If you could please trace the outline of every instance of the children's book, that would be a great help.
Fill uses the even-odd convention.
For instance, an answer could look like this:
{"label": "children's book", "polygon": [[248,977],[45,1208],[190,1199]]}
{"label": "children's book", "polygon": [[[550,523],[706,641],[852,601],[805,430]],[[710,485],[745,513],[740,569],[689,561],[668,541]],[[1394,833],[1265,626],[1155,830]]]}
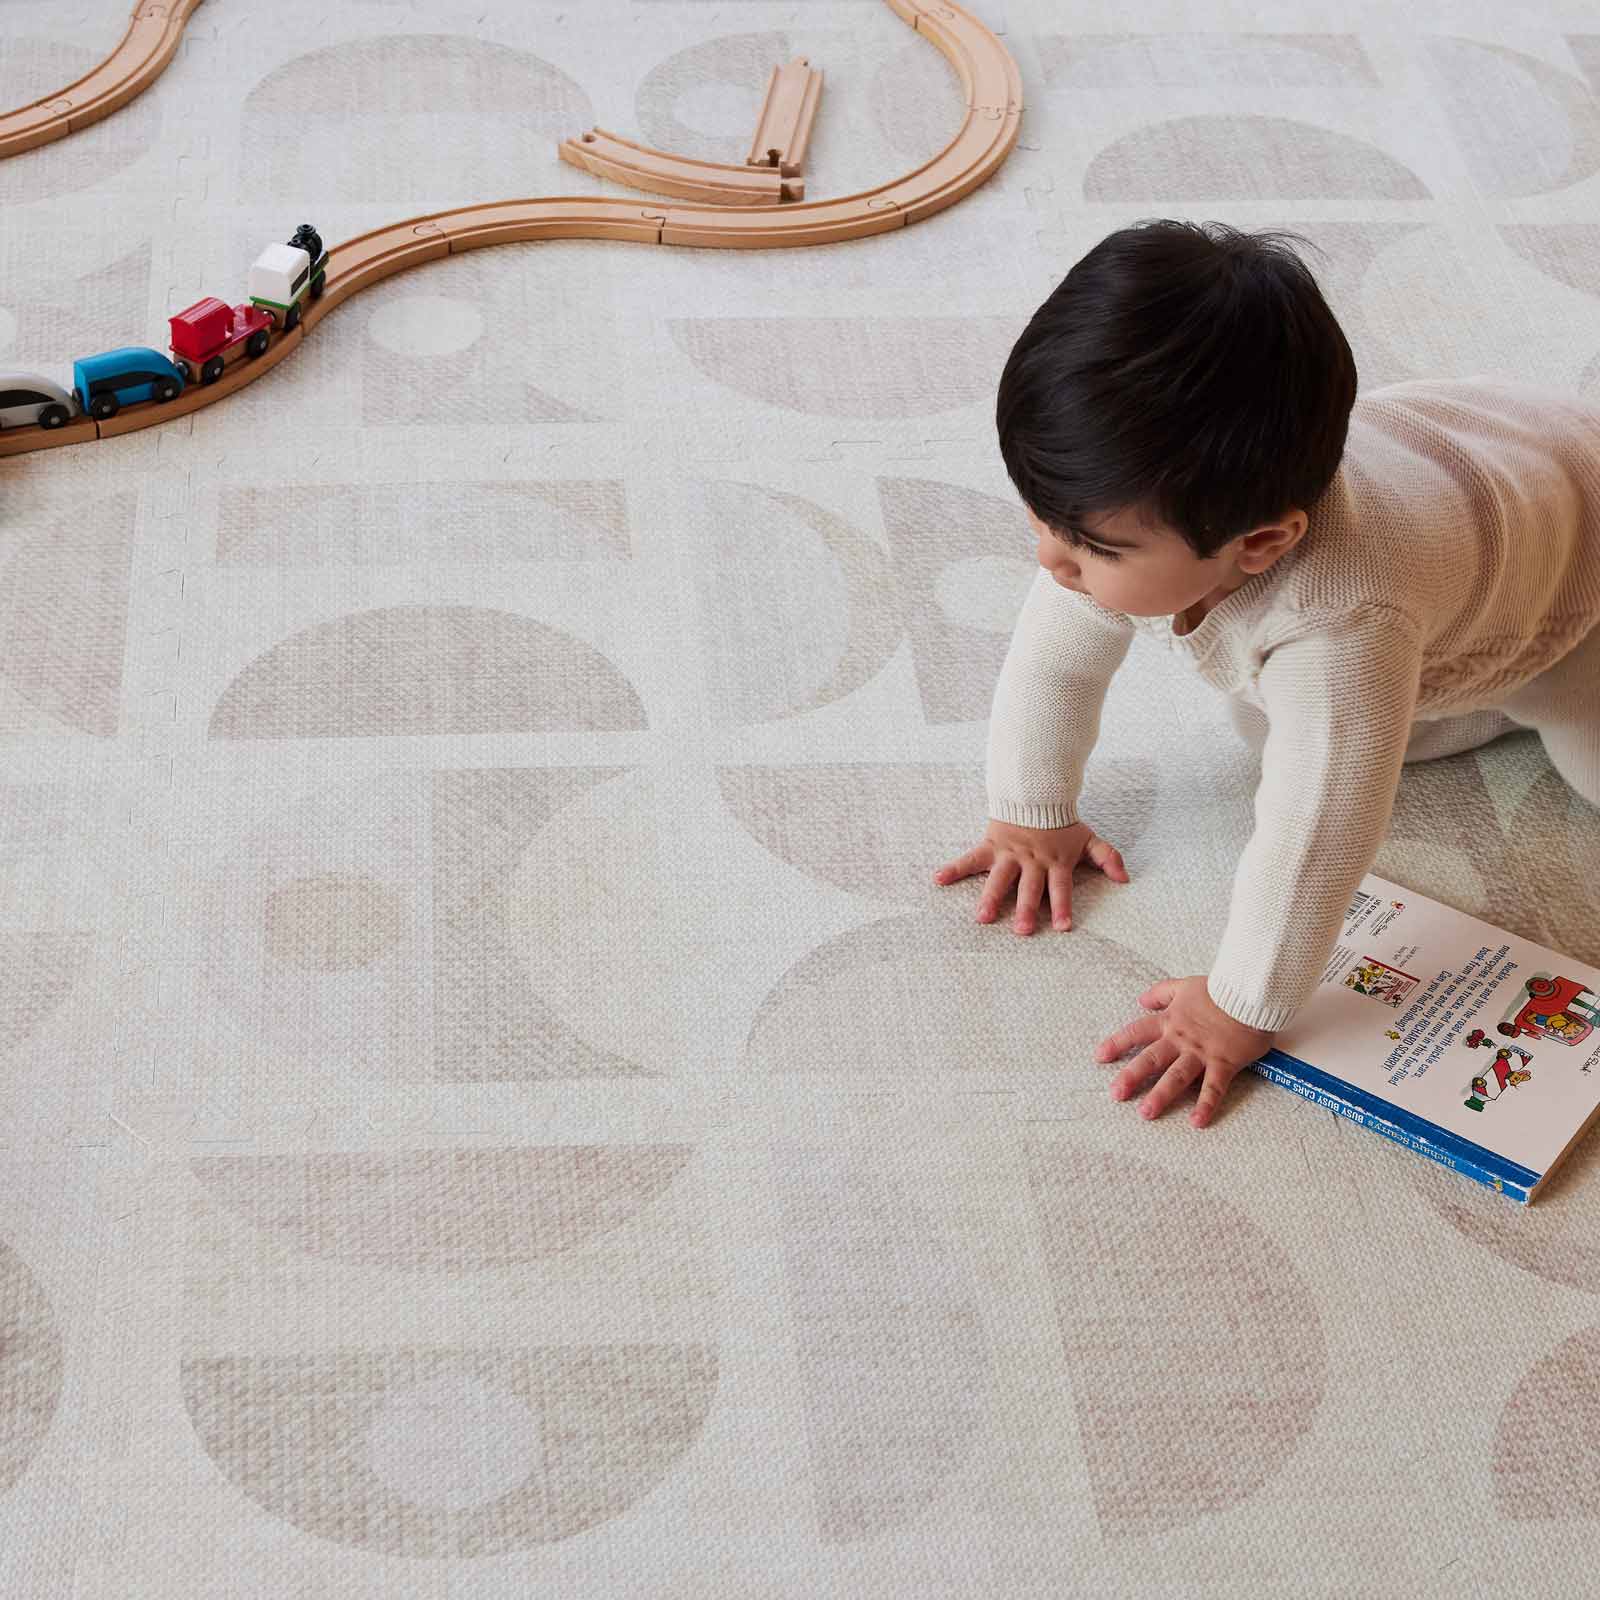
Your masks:
{"label": "children's book", "polygon": [[1253,1070],[1291,1090],[1523,1202],[1530,1202],[1600,1111],[1600,971],[1369,874],[1349,905],[1341,935],[1316,990]]}

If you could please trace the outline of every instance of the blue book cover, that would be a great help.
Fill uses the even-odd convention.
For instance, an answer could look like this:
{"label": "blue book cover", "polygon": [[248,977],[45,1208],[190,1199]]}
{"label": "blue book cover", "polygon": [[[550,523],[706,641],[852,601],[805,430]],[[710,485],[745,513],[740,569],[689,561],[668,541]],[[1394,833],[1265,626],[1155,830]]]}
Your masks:
{"label": "blue book cover", "polygon": [[1384,880],[1368,874],[1353,899],[1317,990],[1254,1068],[1260,1075],[1523,1203],[1529,1202],[1600,1112],[1600,971]]}

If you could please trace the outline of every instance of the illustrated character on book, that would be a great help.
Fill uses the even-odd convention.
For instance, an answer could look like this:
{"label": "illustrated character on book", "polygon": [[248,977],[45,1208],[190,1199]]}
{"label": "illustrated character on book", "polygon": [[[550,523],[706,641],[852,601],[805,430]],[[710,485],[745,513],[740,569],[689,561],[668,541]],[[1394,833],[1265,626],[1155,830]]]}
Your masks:
{"label": "illustrated character on book", "polygon": [[[1531,1079],[1531,1054],[1520,1046],[1508,1045],[1497,1049],[1488,1071],[1471,1079],[1464,1106],[1482,1113],[1487,1102],[1498,1099],[1508,1088],[1514,1088]],[[1464,1042],[1471,1048],[1490,1045],[1493,1041],[1480,1029],[1474,1029]]]}
{"label": "illustrated character on book", "polygon": [[1570,1045],[1578,1044],[1591,1035],[1600,1023],[1600,1001],[1578,981],[1536,972],[1523,985],[1528,998],[1525,1002],[1514,1001],[1497,1027],[1501,1034],[1514,1038],[1523,1036],[1548,1039]]}
{"label": "illustrated character on book", "polygon": [[1419,979],[1368,956],[1345,976],[1344,985],[1357,993],[1374,997],[1393,1007],[1398,1007],[1417,985]]}

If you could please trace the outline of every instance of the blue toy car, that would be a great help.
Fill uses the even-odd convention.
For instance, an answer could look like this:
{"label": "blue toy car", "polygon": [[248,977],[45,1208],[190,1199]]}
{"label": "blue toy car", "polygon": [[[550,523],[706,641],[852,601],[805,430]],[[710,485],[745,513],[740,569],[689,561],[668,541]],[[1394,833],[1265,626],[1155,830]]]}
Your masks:
{"label": "blue toy car", "polygon": [[122,404],[151,399],[163,402],[176,398],[185,387],[184,375],[172,361],[149,347],[127,347],[78,359],[73,366],[73,385],[84,411],[100,421],[115,416]]}

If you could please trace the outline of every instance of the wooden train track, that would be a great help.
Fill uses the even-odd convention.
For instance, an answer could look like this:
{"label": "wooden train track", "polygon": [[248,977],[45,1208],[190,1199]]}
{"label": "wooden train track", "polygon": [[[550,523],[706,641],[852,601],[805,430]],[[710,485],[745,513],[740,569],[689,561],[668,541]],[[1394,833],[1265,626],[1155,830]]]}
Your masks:
{"label": "wooden train track", "polygon": [[742,205],[644,203],[632,198],[559,196],[474,205],[394,223],[331,248],[323,295],[307,306],[299,328],[275,336],[263,356],[234,364],[213,385],[190,385],[173,402],[134,404],[103,422],[83,417],[54,430],[26,426],[0,431],[0,456],[115,436],[170,421],[223,399],[282,361],[324,317],[366,286],[430,260],[482,246],[554,238],[607,238],[649,244],[761,249],[838,242],[907,227],[957,202],[996,172],[1016,143],[1022,109],[1021,79],[1015,62],[995,35],[961,6],[938,0],[885,0],[893,11],[944,54],[958,74],[966,101],[962,124],[944,149],[920,167],[869,190],[834,199]]}
{"label": "wooden train track", "polygon": [[137,0],[127,32],[110,56],[82,78],[49,95],[0,116],[0,158],[15,155],[76,132],[111,114],[148,88],[169,64],[178,49],[183,29],[201,0]]}
{"label": "wooden train track", "polygon": [[732,205],[753,205],[800,201],[804,196],[804,180],[797,176],[785,176],[775,167],[702,161],[651,149],[596,126],[576,138],[565,140],[558,149],[562,160],[604,178],[655,193]]}

